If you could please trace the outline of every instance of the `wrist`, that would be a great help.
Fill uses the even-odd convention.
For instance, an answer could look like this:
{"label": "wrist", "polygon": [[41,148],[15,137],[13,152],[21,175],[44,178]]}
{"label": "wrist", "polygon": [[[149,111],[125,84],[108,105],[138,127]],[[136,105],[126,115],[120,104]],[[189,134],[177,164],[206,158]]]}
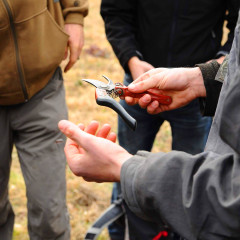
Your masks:
{"label": "wrist", "polygon": [[220,64],[222,64],[226,56],[222,56],[217,59],[215,60]]}
{"label": "wrist", "polygon": [[196,96],[196,98],[201,97],[206,97],[206,88],[205,88],[203,76],[201,71],[199,67],[195,67],[190,69],[189,82],[191,84],[191,88],[192,88]]}
{"label": "wrist", "polygon": [[136,63],[140,61],[140,59],[136,56],[134,56],[130,58],[128,62],[128,68],[131,70],[136,64]]}
{"label": "wrist", "polygon": [[120,180],[121,170],[124,163],[133,156],[134,155],[132,155],[127,152],[125,153],[123,153],[118,156],[118,160],[116,161],[114,161],[114,166],[115,164],[113,171],[115,182],[120,182]]}

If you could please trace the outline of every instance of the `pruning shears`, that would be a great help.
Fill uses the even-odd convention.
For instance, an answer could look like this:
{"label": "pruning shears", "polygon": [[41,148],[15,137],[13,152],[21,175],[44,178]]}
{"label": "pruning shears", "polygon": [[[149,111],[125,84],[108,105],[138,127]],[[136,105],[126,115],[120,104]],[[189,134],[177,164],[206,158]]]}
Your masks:
{"label": "pruning shears", "polygon": [[137,123],[135,119],[127,113],[127,112],[118,102],[114,100],[114,98],[119,97],[124,97],[129,96],[135,98],[139,98],[146,94],[152,95],[151,96],[152,100],[156,100],[161,104],[168,105],[172,102],[172,98],[169,96],[158,94],[153,93],[149,91],[146,91],[142,93],[134,93],[129,91],[127,86],[125,86],[121,83],[117,83],[115,84],[112,80],[107,77],[103,75],[103,77],[109,82],[107,83],[98,80],[90,79],[81,79],[86,82],[87,82],[96,87],[95,95],[96,101],[98,105],[105,106],[109,107],[118,113],[123,119],[130,128],[134,130],[136,129]]}

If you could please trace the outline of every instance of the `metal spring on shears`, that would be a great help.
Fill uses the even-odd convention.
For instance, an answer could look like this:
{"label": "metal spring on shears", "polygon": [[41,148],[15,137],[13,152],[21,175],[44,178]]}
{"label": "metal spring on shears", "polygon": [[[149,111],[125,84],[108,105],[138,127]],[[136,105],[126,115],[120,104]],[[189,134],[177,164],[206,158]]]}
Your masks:
{"label": "metal spring on shears", "polygon": [[108,95],[113,98],[115,98],[119,97],[119,95],[117,91],[113,90],[109,91],[108,90]]}
{"label": "metal spring on shears", "polygon": [[[114,89],[110,91],[108,91],[108,95],[113,98],[116,98],[122,95],[122,94],[119,93],[119,90],[117,91]],[[123,86],[123,84],[121,83],[116,83],[115,86]]]}

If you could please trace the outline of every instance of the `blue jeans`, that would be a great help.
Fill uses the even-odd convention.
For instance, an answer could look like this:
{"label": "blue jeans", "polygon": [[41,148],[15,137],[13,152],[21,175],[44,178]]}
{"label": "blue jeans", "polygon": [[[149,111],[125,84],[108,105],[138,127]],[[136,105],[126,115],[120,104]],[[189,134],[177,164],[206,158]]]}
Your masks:
{"label": "blue jeans", "polygon": [[[118,134],[119,144],[132,154],[134,154],[139,150],[151,151],[156,135],[164,121],[168,121],[171,127],[172,135],[172,149],[174,150],[183,151],[192,154],[196,154],[202,152],[204,149],[212,122],[212,118],[208,117],[202,117],[199,106],[198,100],[196,99],[186,106],[175,110],[165,112],[155,115],[148,114],[146,110],[139,107],[139,105],[131,106],[127,105],[125,101],[121,99],[120,104],[126,109],[129,114],[137,120],[137,129],[133,132],[119,116],[118,120]],[[113,239],[122,239],[123,233],[112,224],[109,228],[109,232]],[[129,75],[125,75],[124,85],[129,85],[132,80]],[[119,194],[117,190],[116,184],[113,185],[113,198]]]}

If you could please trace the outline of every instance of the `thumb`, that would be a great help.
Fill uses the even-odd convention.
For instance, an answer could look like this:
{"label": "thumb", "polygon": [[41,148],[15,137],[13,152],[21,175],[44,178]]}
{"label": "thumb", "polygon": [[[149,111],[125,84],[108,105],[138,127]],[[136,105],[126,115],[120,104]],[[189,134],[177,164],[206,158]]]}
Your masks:
{"label": "thumb", "polygon": [[149,89],[158,87],[159,85],[163,80],[164,76],[168,70],[167,68],[155,68],[148,71],[140,76],[135,80],[128,86],[129,91],[140,93],[145,91]]}
{"label": "thumb", "polygon": [[158,80],[157,75],[152,75],[154,76],[149,76],[149,77],[141,81],[137,82],[133,82],[128,86],[128,90],[132,92],[139,93],[144,92],[150,89],[156,88],[158,86],[158,82],[162,80],[160,79],[159,78]]}
{"label": "thumb", "polygon": [[58,124],[58,126],[62,133],[66,135],[69,138],[75,142],[80,146],[84,148],[84,149],[87,148],[87,138],[88,140],[91,136],[91,135],[81,130],[78,126],[71,122],[66,120],[61,120]]}

